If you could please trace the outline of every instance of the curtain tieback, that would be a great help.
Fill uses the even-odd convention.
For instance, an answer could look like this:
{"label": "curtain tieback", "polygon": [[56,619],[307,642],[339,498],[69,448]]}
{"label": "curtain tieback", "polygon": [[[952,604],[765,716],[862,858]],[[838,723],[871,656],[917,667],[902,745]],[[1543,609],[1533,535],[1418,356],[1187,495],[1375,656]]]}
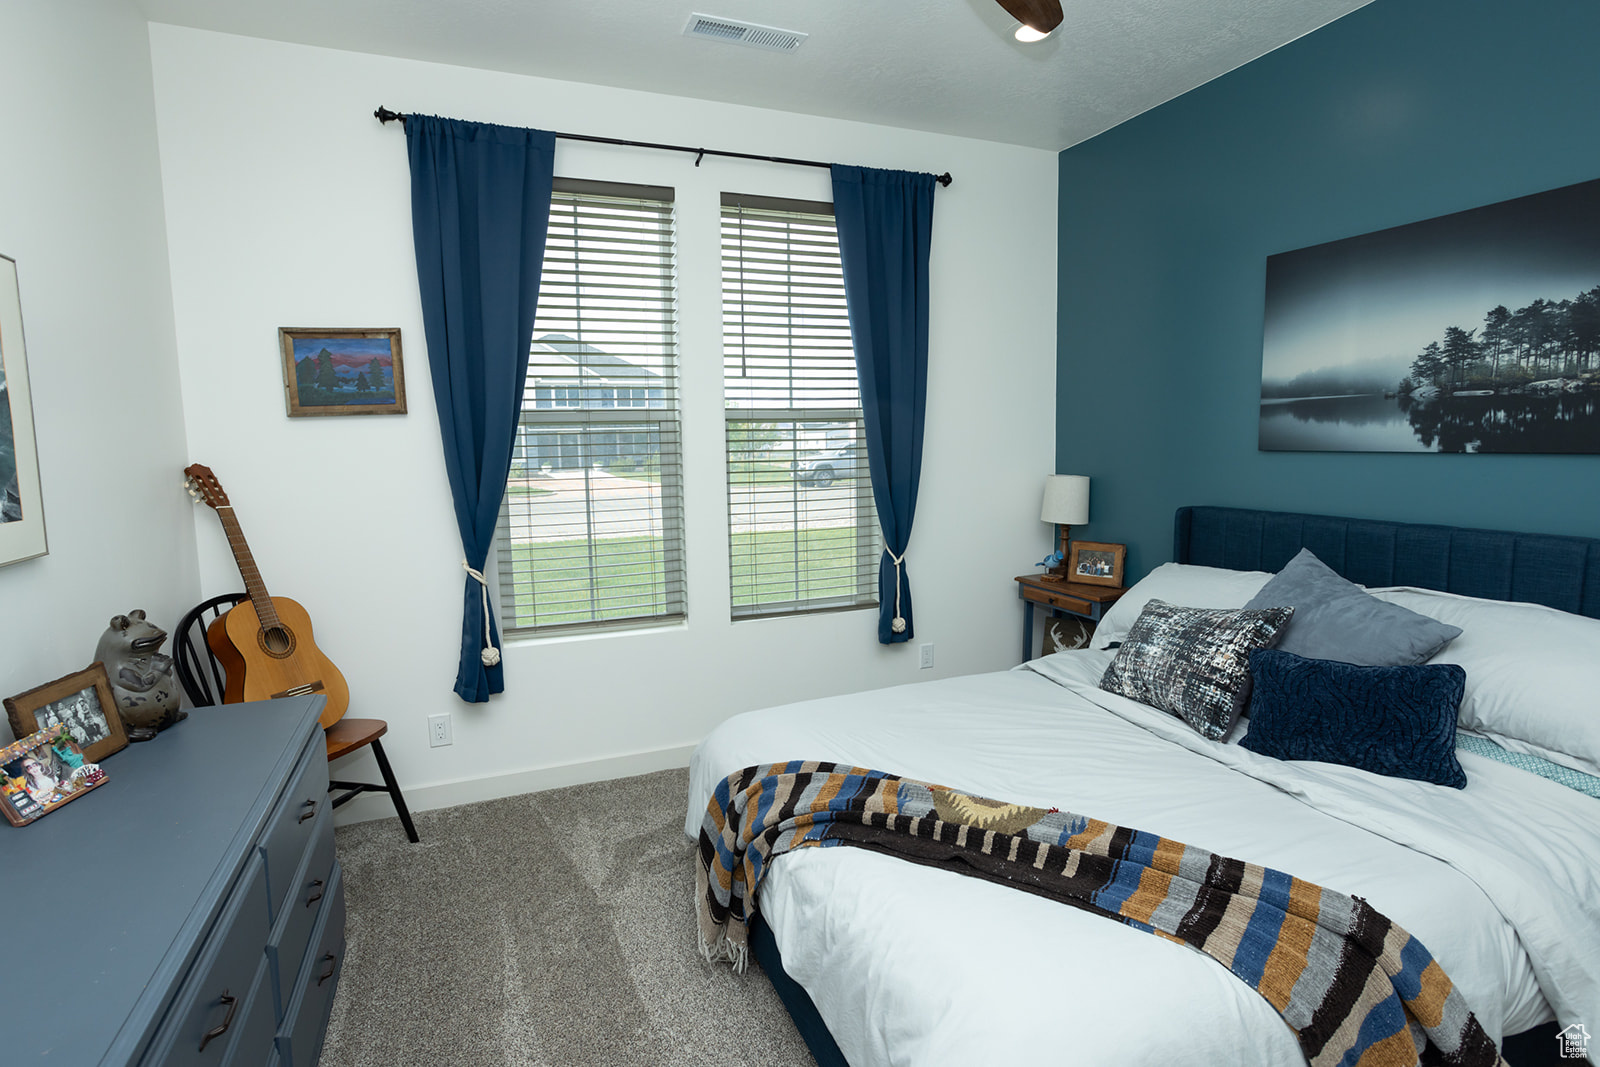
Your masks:
{"label": "curtain tieback", "polygon": [[901,613],[901,566],[905,556],[904,552],[898,555],[884,547],[895,567],[895,614],[891,621],[891,630],[895,633],[903,633],[906,628],[906,622]]}
{"label": "curtain tieback", "polygon": [[501,656],[500,650],[493,643],[489,612],[489,602],[486,579],[482,572],[471,567],[466,559],[462,559],[461,566],[468,574],[479,583],[482,597],[484,630],[484,647],[481,652],[481,661],[484,666],[495,666],[500,662]]}

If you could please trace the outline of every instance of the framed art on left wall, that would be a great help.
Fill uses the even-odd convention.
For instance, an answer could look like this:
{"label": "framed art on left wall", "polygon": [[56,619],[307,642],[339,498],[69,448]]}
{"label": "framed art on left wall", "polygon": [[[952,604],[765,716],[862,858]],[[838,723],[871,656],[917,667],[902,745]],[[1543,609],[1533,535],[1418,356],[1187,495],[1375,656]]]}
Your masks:
{"label": "framed art on left wall", "polygon": [[0,254],[0,566],[44,555],[47,549],[22,320],[16,261]]}

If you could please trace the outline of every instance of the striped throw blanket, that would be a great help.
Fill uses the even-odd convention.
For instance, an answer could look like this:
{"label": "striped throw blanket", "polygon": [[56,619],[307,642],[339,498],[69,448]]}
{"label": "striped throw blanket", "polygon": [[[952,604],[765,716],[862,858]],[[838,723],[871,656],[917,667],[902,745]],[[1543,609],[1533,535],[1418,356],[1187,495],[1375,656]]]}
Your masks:
{"label": "striped throw blanket", "polygon": [[1382,1067],[1431,1063],[1490,1066],[1503,1064],[1494,1045],[1425,946],[1362,901],[1274,870],[1212,854],[1159,836],[1052,809],[1006,804],[878,771],[820,762],[797,762],[749,767],[720,782],[700,829],[697,886],[700,950],[710,960],[727,959],[742,971],[747,961],[747,928],[766,869],[774,858],[796,848],[848,844],[1013,885],[1192,947],[1216,959],[1267,999],[1291,1028],[1312,1067]]}

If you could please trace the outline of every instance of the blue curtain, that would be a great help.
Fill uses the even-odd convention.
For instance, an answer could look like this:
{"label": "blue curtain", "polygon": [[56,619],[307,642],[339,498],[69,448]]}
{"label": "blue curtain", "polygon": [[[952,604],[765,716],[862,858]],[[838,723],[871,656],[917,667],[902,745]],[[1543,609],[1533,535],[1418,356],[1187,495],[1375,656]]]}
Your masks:
{"label": "blue curtain", "polygon": [[910,642],[914,634],[909,575],[903,561],[911,534],[920,477],[926,398],[929,303],[928,276],[935,180],[934,175],[833,165],[831,169],[836,216],[848,310],[864,412],[865,432],[874,496],[886,547],[879,573],[879,643]]}
{"label": "blue curtain", "polygon": [[465,583],[460,659],[455,691],[464,701],[483,702],[504,688],[496,621],[489,610],[481,573],[494,535],[512,456],[537,305],[552,194],[554,134],[411,114],[405,121],[411,175],[414,242],[429,361],[448,476],[464,552]]}

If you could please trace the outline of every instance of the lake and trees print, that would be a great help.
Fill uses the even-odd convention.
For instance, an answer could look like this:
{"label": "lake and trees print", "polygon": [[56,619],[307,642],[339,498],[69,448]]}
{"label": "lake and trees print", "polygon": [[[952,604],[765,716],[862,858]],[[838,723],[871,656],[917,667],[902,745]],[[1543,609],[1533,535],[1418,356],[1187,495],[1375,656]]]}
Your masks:
{"label": "lake and trees print", "polygon": [[1600,181],[1593,181],[1268,258],[1259,442],[1261,450],[1600,453]]}

